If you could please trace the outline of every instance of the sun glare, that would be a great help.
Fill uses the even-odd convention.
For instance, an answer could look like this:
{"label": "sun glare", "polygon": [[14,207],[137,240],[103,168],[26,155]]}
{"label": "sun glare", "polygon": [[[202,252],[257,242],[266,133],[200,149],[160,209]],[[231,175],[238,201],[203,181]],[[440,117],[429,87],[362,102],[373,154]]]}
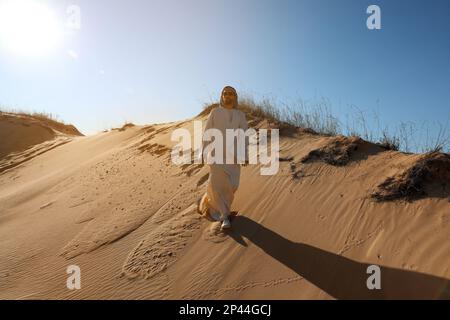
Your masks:
{"label": "sun glare", "polygon": [[31,56],[39,56],[47,54],[56,49],[61,39],[61,28],[54,14],[44,3],[33,0],[5,0],[0,2],[0,46],[18,55]]}

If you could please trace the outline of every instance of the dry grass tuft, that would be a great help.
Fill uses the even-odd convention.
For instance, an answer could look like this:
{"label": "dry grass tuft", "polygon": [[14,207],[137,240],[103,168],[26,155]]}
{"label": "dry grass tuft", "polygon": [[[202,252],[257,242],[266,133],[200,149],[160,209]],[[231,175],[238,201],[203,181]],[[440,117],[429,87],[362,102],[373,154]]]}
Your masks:
{"label": "dry grass tuft", "polygon": [[438,182],[445,186],[450,183],[450,155],[448,154],[437,152],[432,152],[426,154],[411,167],[407,169],[397,176],[389,177],[377,187],[378,190],[372,194],[372,197],[378,201],[386,201],[400,199],[412,200],[425,195],[425,187],[428,182]]}

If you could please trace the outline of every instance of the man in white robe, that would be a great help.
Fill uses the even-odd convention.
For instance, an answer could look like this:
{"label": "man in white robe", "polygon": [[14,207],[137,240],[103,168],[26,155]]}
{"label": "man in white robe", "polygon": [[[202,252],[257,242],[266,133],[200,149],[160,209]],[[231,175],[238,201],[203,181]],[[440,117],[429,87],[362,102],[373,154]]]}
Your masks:
{"label": "man in white robe", "polygon": [[[226,139],[227,135],[226,129],[241,129],[245,132],[248,128],[248,124],[244,113],[236,108],[238,104],[238,99],[236,91],[234,88],[228,86],[223,89],[221,96],[220,105],[212,110],[209,115],[204,129],[204,133],[209,129],[217,129],[222,133],[223,141],[223,149],[222,157],[215,157],[221,159],[220,163],[211,163],[211,153],[202,156],[209,166],[210,171],[207,189],[206,193],[201,199],[199,203],[199,210],[202,214],[207,215],[214,220],[222,222],[222,229],[227,229],[231,227],[230,219],[231,205],[234,199],[234,195],[238,188],[240,180],[241,165],[237,160],[244,160],[243,166],[248,164],[248,139],[243,135],[244,149],[243,154],[238,152],[239,148],[238,142],[240,140],[235,138],[230,139]],[[203,152],[208,142],[203,141]],[[228,160],[232,159],[231,164],[227,159],[228,154]],[[245,157],[243,159],[239,155]]]}

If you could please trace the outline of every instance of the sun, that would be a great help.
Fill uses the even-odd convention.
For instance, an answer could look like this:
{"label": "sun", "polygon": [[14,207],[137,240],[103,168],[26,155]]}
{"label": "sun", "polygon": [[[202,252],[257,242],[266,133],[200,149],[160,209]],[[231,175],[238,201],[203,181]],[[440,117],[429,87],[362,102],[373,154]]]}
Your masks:
{"label": "sun", "polygon": [[18,55],[29,56],[39,56],[48,54],[57,48],[60,42],[62,33],[59,23],[54,14],[44,3],[33,0],[4,0],[0,2],[0,46]]}

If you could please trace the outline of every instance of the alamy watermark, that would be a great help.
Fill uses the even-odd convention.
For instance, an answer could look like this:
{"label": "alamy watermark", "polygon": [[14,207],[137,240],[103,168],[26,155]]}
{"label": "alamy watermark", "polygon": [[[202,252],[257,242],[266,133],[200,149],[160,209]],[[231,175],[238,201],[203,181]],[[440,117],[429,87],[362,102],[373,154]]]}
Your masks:
{"label": "alamy watermark", "polygon": [[66,23],[66,27],[73,30],[80,30],[81,28],[81,8],[77,5],[69,5],[66,10],[67,18]]}
{"label": "alamy watermark", "polygon": [[[219,129],[212,128],[208,129],[203,132],[201,120],[194,120],[194,130],[193,145],[191,132],[187,129],[181,128],[175,129],[172,133],[171,140],[178,143],[172,148],[171,157],[172,161],[175,165],[192,164],[200,164],[204,162],[207,164],[262,164],[260,171],[261,175],[275,175],[279,169],[279,129],[260,129],[257,131],[252,128],[246,130],[240,129],[226,129],[225,138]],[[268,142],[270,136],[270,155],[268,151]]]}
{"label": "alamy watermark", "polygon": [[367,267],[367,274],[370,274],[366,282],[367,288],[370,290],[380,290],[381,288],[381,268],[377,265],[371,265]]}
{"label": "alamy watermark", "polygon": [[366,21],[367,28],[370,30],[380,30],[381,28],[381,10],[379,6],[377,5],[371,5],[366,9],[367,14],[370,14]]}
{"label": "alamy watermark", "polygon": [[80,290],[81,288],[81,271],[79,266],[75,265],[69,265],[66,270],[66,273],[70,275],[69,276],[66,281],[66,287],[70,290]]}

